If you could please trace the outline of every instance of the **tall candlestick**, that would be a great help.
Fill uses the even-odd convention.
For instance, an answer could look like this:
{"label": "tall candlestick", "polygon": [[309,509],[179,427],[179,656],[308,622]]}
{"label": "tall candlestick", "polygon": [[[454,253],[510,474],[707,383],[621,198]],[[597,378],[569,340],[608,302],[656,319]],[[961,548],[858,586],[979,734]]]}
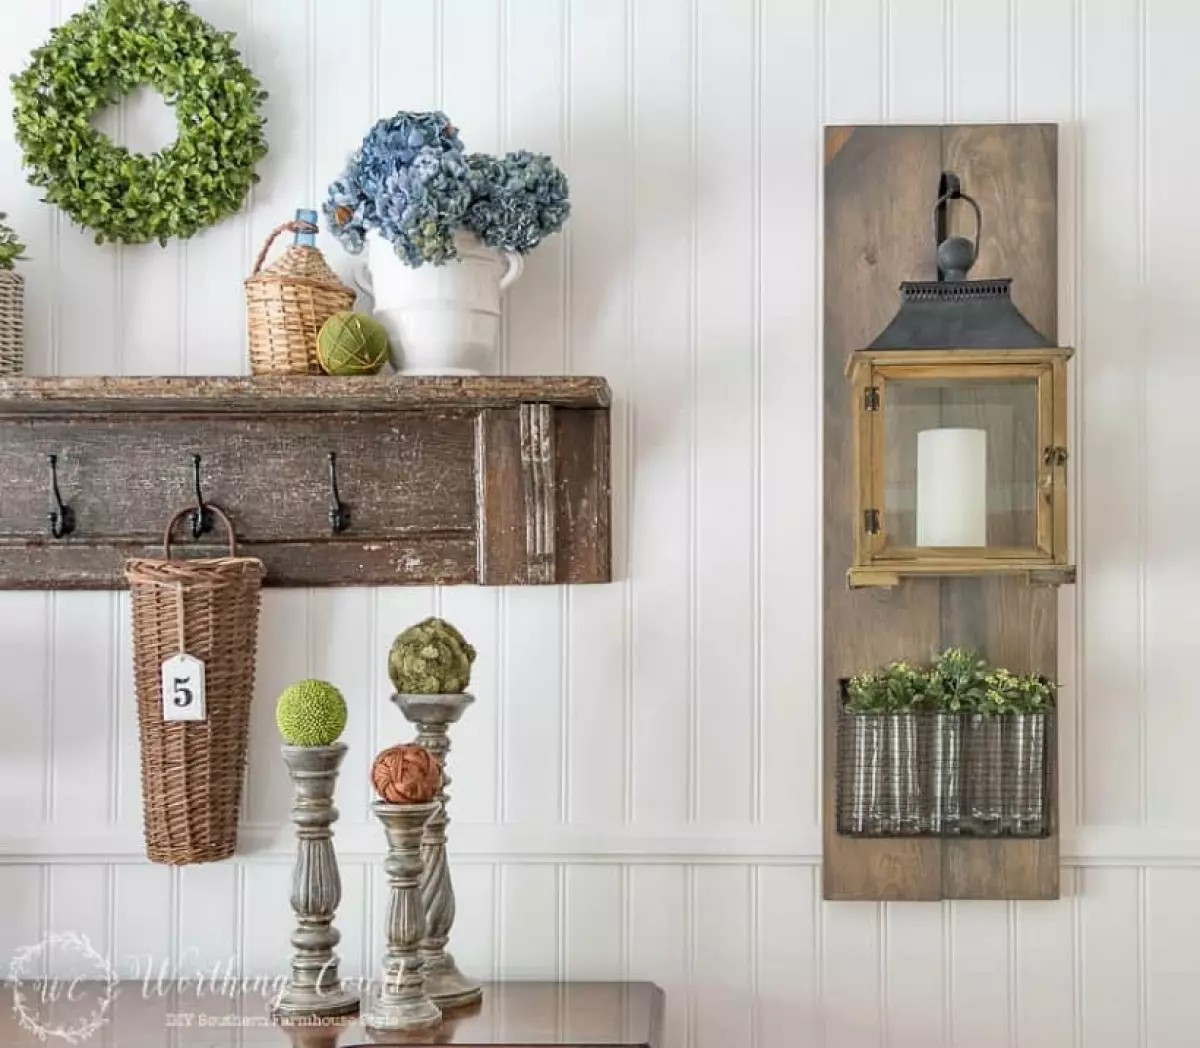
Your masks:
{"label": "tall candlestick", "polygon": [[455,916],[455,897],[446,852],[447,830],[450,820],[447,811],[449,777],[446,766],[450,745],[448,729],[475,700],[470,693],[453,694],[397,694],[391,698],[408,720],[420,728],[416,742],[429,751],[442,766],[443,786],[437,798],[439,809],[426,825],[422,843],[422,852],[425,868],[422,884],[422,896],[425,908],[426,930],[421,945],[421,955],[425,962],[426,988],[431,998],[443,1008],[459,1007],[480,1000],[482,993],[480,983],[461,974],[447,947]]}
{"label": "tall candlestick", "polygon": [[324,746],[281,746],[281,751],[297,793],[291,816],[296,827],[297,851],[293,875],[291,903],[298,922],[291,940],[294,950],[291,976],[274,1007],[279,1016],[338,1016],[358,1011],[359,996],[341,987],[338,958],[334,950],[341,936],[332,923],[341,898],[341,881],[330,827],[339,815],[332,799],[339,768],[348,747],[341,743]]}
{"label": "tall candlestick", "polygon": [[384,864],[389,886],[389,901],[387,915],[387,947],[382,988],[361,1019],[366,1027],[383,1030],[408,1030],[437,1026],[441,1020],[441,1012],[425,990],[424,963],[419,954],[425,923],[420,891],[422,873],[421,840],[426,823],[440,807],[437,801],[418,804],[391,804],[379,801],[371,806],[384,828],[388,843],[388,855]]}

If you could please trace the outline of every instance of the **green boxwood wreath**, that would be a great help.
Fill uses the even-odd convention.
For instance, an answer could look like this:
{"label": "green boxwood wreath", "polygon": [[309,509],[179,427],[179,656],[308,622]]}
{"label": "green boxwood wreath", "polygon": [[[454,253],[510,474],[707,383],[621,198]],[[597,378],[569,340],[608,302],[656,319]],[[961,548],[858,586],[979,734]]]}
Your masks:
{"label": "green boxwood wreath", "polygon": [[[96,242],[138,243],[187,237],[238,211],[256,177],[255,166],[266,154],[265,120],[258,109],[267,96],[232,46],[234,34],[217,31],[180,0],[98,0],[52,31],[48,42],[33,52],[29,68],[12,78],[17,140],[23,150],[29,181],[45,189],[45,199],[94,232]],[[175,110],[179,129],[176,141],[158,154],[134,154],[109,140],[88,122],[98,110],[144,84],[158,91]]]}

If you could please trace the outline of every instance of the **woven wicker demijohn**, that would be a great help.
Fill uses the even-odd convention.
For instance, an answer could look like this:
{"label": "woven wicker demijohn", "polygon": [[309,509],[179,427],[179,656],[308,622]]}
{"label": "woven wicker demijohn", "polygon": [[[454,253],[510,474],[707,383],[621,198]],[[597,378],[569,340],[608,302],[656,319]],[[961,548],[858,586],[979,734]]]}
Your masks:
{"label": "woven wicker demijohn", "polygon": [[[338,278],[316,246],[317,218],[315,211],[299,210],[296,220],[281,225],[274,230],[263,247],[251,275],[245,282],[247,305],[248,340],[251,370],[256,375],[322,374],[317,354],[317,337],[322,326],[333,313],[352,308],[356,297],[355,292]],[[267,256],[276,239],[287,230],[295,233],[295,241],[279,258],[264,268]]]}

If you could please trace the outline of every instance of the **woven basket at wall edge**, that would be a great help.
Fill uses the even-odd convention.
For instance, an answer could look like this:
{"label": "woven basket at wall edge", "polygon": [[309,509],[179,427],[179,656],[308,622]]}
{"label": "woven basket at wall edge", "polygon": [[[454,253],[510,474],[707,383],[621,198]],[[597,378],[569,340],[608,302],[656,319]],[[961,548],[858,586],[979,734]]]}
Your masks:
{"label": "woven basket at wall edge", "polygon": [[0,269],[0,376],[20,375],[23,371],[24,329],[24,281],[21,275],[11,270]]}
{"label": "woven basket at wall edge", "polygon": [[[131,591],[135,685],[137,700],[146,853],[150,861],[173,865],[218,861],[234,854],[248,744],[250,705],[254,690],[257,628],[264,566],[259,559],[237,556],[231,524],[219,507],[208,505],[230,531],[230,552],[228,557],[179,559],[170,555],[170,530],[189,510],[181,510],[168,526],[162,558],[134,558],[124,564]],[[206,719],[202,721],[165,721],[160,668],[165,660],[184,652],[205,662]]]}

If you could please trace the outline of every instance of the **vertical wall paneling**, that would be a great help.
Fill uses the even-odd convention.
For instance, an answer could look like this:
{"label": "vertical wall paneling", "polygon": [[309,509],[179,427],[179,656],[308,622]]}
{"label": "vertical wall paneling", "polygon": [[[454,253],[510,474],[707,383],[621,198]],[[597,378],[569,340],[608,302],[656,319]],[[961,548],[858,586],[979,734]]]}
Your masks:
{"label": "vertical wall paneling", "polygon": [[439,105],[440,60],[438,31],[440,0],[409,0],[401,6],[377,0],[372,6],[377,33],[374,60],[377,83],[377,111],[368,116],[377,119],[402,110],[428,110]]}
{"label": "vertical wall paneling", "polygon": [[1144,808],[1140,759],[1130,759],[1130,742],[1144,733],[1143,650],[1144,518],[1147,510],[1142,479],[1144,450],[1141,423],[1128,424],[1130,399],[1142,386],[1139,316],[1144,293],[1141,283],[1142,170],[1139,150],[1141,73],[1137,0],[1089,6],[1082,24],[1083,107],[1087,122],[1080,160],[1085,175],[1082,186],[1083,253],[1080,259],[1083,317],[1076,374],[1081,384],[1083,446],[1079,468],[1081,488],[1081,571],[1084,600],[1077,639],[1083,654],[1081,766],[1081,821],[1115,824],[1140,821]]}
{"label": "vertical wall paneling", "polygon": [[[756,632],[754,567],[757,545],[753,458],[757,417],[753,386],[761,348],[756,327],[757,232],[755,219],[760,189],[755,78],[751,75],[731,80],[729,68],[752,69],[757,42],[756,4],[698,0],[695,32],[697,241],[696,307],[695,550],[694,768],[696,818],[717,823],[745,821],[752,817],[751,770],[757,726],[754,643]],[[735,166],[721,163],[731,150],[745,159]]]}
{"label": "vertical wall paneling", "polygon": [[[262,594],[254,699],[250,715],[250,739],[244,807],[249,822],[261,824],[280,824],[288,821],[294,793],[287,771],[279,754],[280,738],[275,719],[276,699],[288,684],[311,676],[312,656],[308,649],[307,616],[303,590],[268,590]],[[308,652],[297,660],[297,651]]]}
{"label": "vertical wall paneling", "polygon": [[561,919],[560,866],[548,864],[512,864],[501,866],[499,873],[499,936],[497,941],[500,957],[500,967],[508,979],[553,979],[561,976],[561,961],[558,931]]}
{"label": "vertical wall paneling", "polygon": [[110,957],[115,971],[123,978],[134,979],[157,986],[160,979],[167,980],[173,976],[172,948],[173,872],[170,867],[153,864],[130,864],[110,867],[113,882],[115,925]]}
{"label": "vertical wall paneling", "polygon": [[754,971],[753,872],[751,867],[707,866],[694,870],[694,966],[692,974],[695,1026],[694,1044],[699,1048],[723,1048],[728,1045],[751,1045],[754,1025],[751,977]]}
{"label": "vertical wall paneling", "polygon": [[[184,339],[184,370],[193,374],[237,374],[248,370],[244,341],[244,293],[240,280],[229,278],[248,275],[254,257],[247,242],[250,211],[244,208],[241,213],[197,234],[187,242],[185,253],[187,272],[196,274],[197,279],[188,281],[186,292],[181,299]],[[237,33],[243,55],[256,68],[257,53],[247,17],[249,12],[245,0],[204,0],[196,5],[197,13],[220,29]],[[292,203],[292,209],[311,199],[310,193]],[[226,279],[212,279],[213,274],[226,274]]]}
{"label": "vertical wall paneling", "polygon": [[[285,958],[290,958],[291,949],[289,941],[295,919],[289,903],[292,871],[289,863],[273,862],[246,866],[237,869],[236,890],[239,896],[240,909],[235,923],[238,955],[247,972],[267,973],[278,967],[281,950],[286,950]],[[352,908],[348,908],[342,915],[353,923],[356,916]]]}
{"label": "vertical wall paneling", "polygon": [[1079,887],[1071,873],[1063,879],[1063,899],[1053,903],[1034,901],[1016,903],[1014,916],[1010,925],[1014,938],[1010,948],[1010,966],[1015,973],[1014,1004],[1015,1029],[1011,1039],[1022,1048],[1053,1048],[1072,1043],[1075,1030],[1073,983],[1075,910],[1070,900]]}
{"label": "vertical wall paneling", "polygon": [[682,865],[646,865],[631,867],[628,878],[629,979],[651,979],[663,988],[666,998],[665,1025],[666,1045],[673,1048],[696,1043],[689,1039],[688,1006],[689,996],[688,981],[690,962],[689,949],[691,936],[687,924],[691,907],[689,870]]}
{"label": "vertical wall paneling", "polygon": [[109,913],[111,867],[95,865],[62,865],[49,868],[47,882],[49,892],[48,923],[43,933],[54,938],[49,939],[46,954],[48,970],[61,978],[88,978],[96,975],[96,962],[65,936],[83,936],[94,951],[104,957],[110,956],[111,944]]}
{"label": "vertical wall paneling", "polygon": [[[477,651],[470,688],[477,700],[451,730],[451,749],[448,772],[452,779],[449,814],[453,823],[488,823],[500,818],[496,788],[498,711],[499,697],[497,678],[498,655],[494,639],[497,635],[498,594],[496,590],[472,587],[446,587],[442,593],[441,613],[472,639]],[[381,703],[389,683],[386,672],[387,648],[381,646],[372,669],[374,703]],[[452,827],[450,834],[452,848],[454,831]]]}
{"label": "vertical wall paneling", "polygon": [[883,960],[886,984],[885,1016],[887,1044],[900,1046],[949,1043],[948,1032],[944,1027],[942,999],[946,965],[940,904],[884,903],[882,919],[886,953]]}
{"label": "vertical wall paneling", "polygon": [[140,746],[136,696],[133,681],[133,647],[130,596],[125,592],[117,594],[114,625],[116,636],[112,667],[116,680],[115,738],[114,765],[110,770],[113,795],[112,817],[118,826],[140,829],[142,817],[140,774]]}
{"label": "vertical wall paneling", "polygon": [[[54,658],[48,702],[53,714],[53,767],[50,819],[80,826],[109,821],[113,721],[111,713],[116,701],[113,686],[112,610],[116,602],[109,593],[74,594],[78,599],[52,601]],[[84,511],[82,503],[77,509],[81,516]]]}
{"label": "vertical wall paneling", "polygon": [[1200,967],[1194,952],[1194,937],[1191,932],[1200,922],[1200,871],[1194,868],[1162,868],[1146,871],[1143,876],[1142,983],[1146,1008],[1144,1042],[1149,1045],[1183,1044],[1190,1038],[1183,1032],[1195,1030],[1200,1022],[1200,1000],[1195,991],[1195,978]]}
{"label": "vertical wall paneling", "polygon": [[693,535],[691,529],[693,410],[690,343],[694,252],[691,6],[688,0],[665,0],[654,5],[633,4],[633,130],[634,242],[633,340],[636,365],[632,397],[643,408],[634,415],[633,435],[639,454],[632,519],[630,562],[636,573],[631,612],[633,674],[631,788],[632,815],[635,822],[678,823],[689,818],[690,714],[693,645],[690,608]]}
{"label": "vertical wall paneling", "polygon": [[1194,208],[1173,209],[1170,199],[1186,199],[1191,190],[1185,170],[1192,157],[1190,142],[1175,133],[1200,85],[1200,68],[1190,59],[1186,41],[1200,26],[1200,11],[1188,5],[1169,20],[1152,4],[1139,5],[1142,80],[1139,112],[1141,122],[1142,238],[1140,246],[1142,293],[1138,339],[1142,377],[1140,400],[1144,518],[1141,555],[1144,585],[1141,629],[1145,648],[1141,687],[1146,729],[1143,754],[1146,795],[1144,815],[1146,822],[1195,823],[1193,798],[1200,789],[1200,773],[1187,742],[1200,730],[1200,708],[1184,699],[1192,632],[1180,610],[1190,606],[1195,565],[1180,549],[1180,537],[1200,516],[1200,494],[1194,485],[1179,481],[1187,469],[1186,450],[1194,441],[1189,413],[1180,409],[1178,390],[1191,389],[1200,378],[1200,359],[1184,351],[1188,333],[1200,323],[1200,297],[1186,277],[1186,263],[1200,236],[1200,216]]}
{"label": "vertical wall paneling", "polygon": [[477,979],[488,980],[498,978],[496,959],[496,893],[497,867],[489,863],[452,864],[451,871],[456,898],[456,918],[449,947],[461,970]]}
{"label": "vertical wall paneling", "polygon": [[1076,879],[1079,898],[1078,963],[1081,988],[1079,1022],[1081,1043],[1089,1048],[1117,1048],[1144,1043],[1141,1032],[1141,939],[1140,872],[1131,868],[1114,867],[1087,869]]}
{"label": "vertical wall paneling", "polygon": [[884,5],[877,0],[824,0],[824,64],[825,122],[831,124],[850,124],[882,121],[885,117],[884,98],[889,84],[882,65],[886,50],[886,33],[883,23]]}
{"label": "vertical wall paneling", "polygon": [[1010,922],[1010,903],[955,902],[951,906],[952,971],[951,976],[953,988],[952,1019],[953,1043],[976,1045],[980,1048],[1010,1048],[1014,986],[1009,962],[1011,945]]}
{"label": "vertical wall paneling", "polygon": [[815,336],[820,311],[817,266],[818,165],[821,120],[817,102],[822,55],[817,32],[818,0],[762,0],[759,51],[760,71],[758,265],[760,364],[758,378],[758,530],[758,681],[759,734],[756,815],[764,824],[810,823],[816,820],[819,732],[814,731],[818,706],[817,606],[818,516],[813,510],[817,487],[817,419],[795,410],[796,399],[816,387],[817,359]]}
{"label": "vertical wall paneling", "polygon": [[955,122],[978,122],[1010,118],[1015,82],[1012,73],[1016,0],[982,4],[968,0],[951,0],[951,45],[955,51],[952,70],[950,119]]}
{"label": "vertical wall paneling", "polygon": [[617,865],[597,865],[565,867],[564,874],[564,907],[562,917],[562,941],[565,977],[572,980],[609,979],[621,971],[625,931],[622,917],[624,901],[621,870]]}
{"label": "vertical wall paneling", "polygon": [[941,123],[948,119],[947,73],[949,59],[946,30],[950,12],[949,0],[891,0],[888,29],[886,70],[889,76],[887,87],[888,105],[887,120],[899,122]]}
{"label": "vertical wall paneling", "polygon": [[[209,864],[182,867],[175,871],[177,882],[174,898],[175,955],[173,967],[179,978],[194,980],[216,971],[221,978],[232,964],[236,970],[238,949],[243,945],[243,922],[251,911],[242,895],[243,879],[240,866],[228,864]],[[268,865],[261,868],[268,872],[252,877],[256,906],[270,905],[263,892],[258,894],[259,877],[270,877]],[[276,935],[282,934],[280,950],[285,950],[289,920],[280,930],[278,923],[273,925]]]}
{"label": "vertical wall paneling", "polygon": [[[7,902],[0,912],[0,957],[10,960],[20,949],[38,945],[44,933],[42,926],[44,877],[42,868],[34,865],[0,866],[0,891]],[[40,965],[35,975],[43,974]]]}
{"label": "vertical wall paneling", "polygon": [[753,870],[752,900],[754,957],[753,964],[756,1015],[754,1025],[759,1046],[787,1045],[797,1030],[816,1031],[819,1023],[817,989],[819,982],[815,917],[819,895],[816,868],[760,866]]}
{"label": "vertical wall paneling", "polygon": [[[563,693],[564,672],[569,672],[570,648],[565,642],[565,591],[555,588],[512,589],[503,594],[507,648],[504,673],[506,775],[505,816],[515,821],[547,822],[564,821],[568,780],[564,764],[570,707]],[[505,0],[502,33],[505,111],[502,115],[503,148],[527,148],[556,156],[571,170],[565,150],[569,78],[567,66],[570,5],[548,5],[531,0]],[[569,370],[569,342],[565,310],[569,301],[564,237],[560,235],[525,257],[524,274],[508,293],[506,306],[507,370],[518,375]],[[459,76],[452,81],[460,92],[469,84],[482,89],[491,79]],[[480,41],[488,38],[477,30],[474,12],[464,26],[464,35]],[[487,118],[494,116],[491,92],[481,92],[480,101],[488,100]],[[496,61],[493,47],[486,61]]]}
{"label": "vertical wall paneling", "polygon": [[882,1003],[885,998],[884,930],[881,924],[882,903],[824,903],[821,909],[821,960],[822,1020],[826,1044],[872,1045],[882,1043],[884,1024]]}
{"label": "vertical wall paneling", "polygon": [[22,821],[34,823],[51,817],[55,765],[53,760],[55,733],[51,687],[54,667],[51,643],[53,634],[47,627],[50,594],[10,592],[0,596],[0,611],[7,625],[0,637],[0,655],[6,668],[5,705],[14,711],[25,708],[27,715],[6,717],[3,748],[6,771],[5,794]]}
{"label": "vertical wall paneling", "polygon": [[631,705],[629,634],[626,616],[633,585],[627,551],[631,472],[629,467],[632,363],[631,327],[632,266],[632,81],[630,12],[627,4],[572,4],[567,30],[568,109],[566,114],[567,146],[564,156],[573,206],[565,265],[570,274],[567,305],[570,369],[580,374],[604,373],[615,391],[611,422],[612,516],[616,585],[574,587],[569,594],[565,641],[570,657],[566,666],[565,737],[567,820],[585,823],[621,822],[624,818]]}

